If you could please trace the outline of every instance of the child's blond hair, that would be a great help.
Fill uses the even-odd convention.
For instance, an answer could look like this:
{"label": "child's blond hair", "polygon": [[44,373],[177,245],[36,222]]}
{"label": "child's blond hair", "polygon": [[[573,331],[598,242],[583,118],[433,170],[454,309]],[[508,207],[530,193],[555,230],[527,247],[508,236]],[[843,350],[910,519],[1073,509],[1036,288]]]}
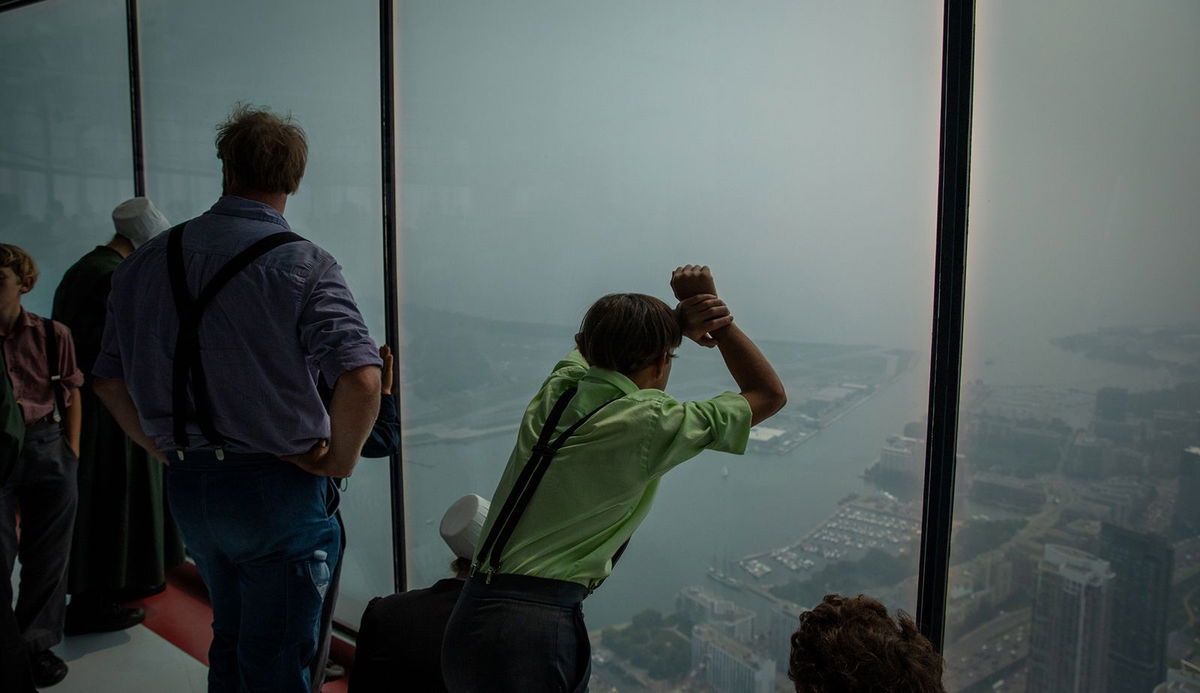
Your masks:
{"label": "child's blond hair", "polygon": [[7,267],[13,271],[20,282],[28,281],[31,288],[36,283],[39,273],[36,263],[32,257],[20,247],[10,244],[0,243],[0,267]]}

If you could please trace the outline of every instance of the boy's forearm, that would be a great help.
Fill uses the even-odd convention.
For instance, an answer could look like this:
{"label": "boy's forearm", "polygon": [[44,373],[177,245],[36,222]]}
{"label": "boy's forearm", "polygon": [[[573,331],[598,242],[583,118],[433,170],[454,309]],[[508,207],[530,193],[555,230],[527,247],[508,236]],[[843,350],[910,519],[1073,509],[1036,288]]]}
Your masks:
{"label": "boy's forearm", "polygon": [[146,450],[151,456],[160,461],[166,461],[154,442],[142,429],[136,407],[123,381],[98,377],[93,380],[93,390],[128,437],[135,443]]}
{"label": "boy's forearm", "polygon": [[731,375],[742,390],[756,390],[765,389],[779,382],[778,377],[765,357],[749,337],[735,323],[716,331],[713,336],[716,341]]}
{"label": "boy's forearm", "polygon": [[730,373],[752,407],[753,423],[757,424],[779,410],[786,402],[786,394],[782,383],[772,366],[751,339],[735,323],[714,332],[713,336]]}
{"label": "boy's forearm", "polygon": [[80,442],[82,418],[82,401],[80,389],[72,389],[71,394],[71,403],[65,412],[64,431],[68,445],[77,457],[80,452]]}

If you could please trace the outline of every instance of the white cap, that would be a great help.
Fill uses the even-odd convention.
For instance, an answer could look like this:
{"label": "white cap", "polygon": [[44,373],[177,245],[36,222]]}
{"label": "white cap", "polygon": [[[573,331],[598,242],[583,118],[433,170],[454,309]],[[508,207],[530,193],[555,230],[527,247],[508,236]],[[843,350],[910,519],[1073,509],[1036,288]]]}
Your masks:
{"label": "white cap", "polygon": [[490,505],[489,501],[475,494],[469,494],[455,501],[444,514],[440,526],[440,534],[455,555],[461,558],[471,559],[481,536],[482,530]]}
{"label": "white cap", "polygon": [[170,223],[147,197],[135,197],[120,204],[113,210],[112,217],[116,232],[129,240],[135,249],[161,232],[170,227]]}

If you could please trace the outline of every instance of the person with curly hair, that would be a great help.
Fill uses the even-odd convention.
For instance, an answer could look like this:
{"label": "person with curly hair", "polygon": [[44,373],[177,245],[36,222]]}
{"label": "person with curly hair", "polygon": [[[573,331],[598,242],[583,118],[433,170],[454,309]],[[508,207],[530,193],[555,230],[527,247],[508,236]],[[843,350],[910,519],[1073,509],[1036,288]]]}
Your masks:
{"label": "person with curly hair", "polygon": [[791,637],[791,650],[788,674],[798,693],[848,693],[862,691],[888,691],[910,693],[945,693],[942,681],[943,659],[928,639],[920,633],[911,617],[901,611],[894,621],[880,601],[861,595],[854,597],[831,594],[825,596],[821,604],[801,615],[799,628]]}

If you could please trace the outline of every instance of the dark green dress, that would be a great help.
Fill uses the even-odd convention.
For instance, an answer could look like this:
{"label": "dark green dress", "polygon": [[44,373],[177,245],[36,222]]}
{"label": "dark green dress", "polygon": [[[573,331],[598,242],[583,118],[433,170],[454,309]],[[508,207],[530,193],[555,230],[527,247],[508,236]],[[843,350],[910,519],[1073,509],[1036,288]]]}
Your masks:
{"label": "dark green dress", "polygon": [[54,297],[53,317],[72,329],[78,362],[87,376],[81,392],[83,409],[78,480],[79,502],[69,565],[69,591],[74,595],[138,591],[164,582],[164,570],[183,561],[183,546],[165,502],[163,465],[129,440],[91,389],[91,367],[98,354],[103,332],[112,274],[123,258],[117,251],[101,245],[83,257],[65,273]]}
{"label": "dark green dress", "polygon": [[14,469],[20,454],[24,435],[24,422],[22,413],[16,402],[2,349],[0,349],[0,486],[6,481]]}

